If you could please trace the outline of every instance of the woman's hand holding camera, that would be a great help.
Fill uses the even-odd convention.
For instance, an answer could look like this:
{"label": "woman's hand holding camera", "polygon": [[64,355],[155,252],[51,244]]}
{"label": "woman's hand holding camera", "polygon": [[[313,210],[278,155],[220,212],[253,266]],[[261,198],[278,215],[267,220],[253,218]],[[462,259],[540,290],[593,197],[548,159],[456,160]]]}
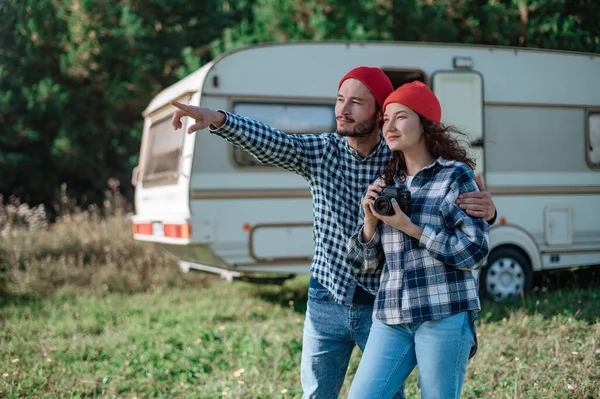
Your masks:
{"label": "woman's hand holding camera", "polygon": [[384,222],[384,223],[404,232],[410,236],[415,238],[420,239],[423,229],[413,223],[409,217],[402,211],[396,199],[392,199],[391,202],[394,210],[394,214],[389,216],[377,214],[373,208],[373,213],[376,218]]}
{"label": "woman's hand holding camera", "polygon": [[370,241],[374,234],[380,220],[381,221],[417,239],[420,239],[423,229],[411,222],[411,220],[402,210],[396,199],[392,197],[391,204],[393,210],[392,214],[383,215],[375,210],[375,201],[381,194],[386,185],[382,181],[377,181],[368,187],[367,193],[363,199],[362,204],[365,214],[364,221],[364,225],[361,236],[361,241],[366,242]]}
{"label": "woman's hand holding camera", "polygon": [[364,225],[362,230],[361,241],[366,242],[370,241],[374,234],[379,222],[373,207],[373,204],[385,186],[384,182],[379,180],[368,186],[367,192],[362,201],[362,204],[365,216],[364,217]]}
{"label": "woman's hand holding camera", "polygon": [[363,199],[362,203],[365,214],[364,221],[366,226],[369,223],[376,225],[379,221],[374,210],[373,205],[375,201],[380,195],[385,186],[386,186],[384,182],[381,181],[377,181],[370,185],[369,185],[366,193]]}

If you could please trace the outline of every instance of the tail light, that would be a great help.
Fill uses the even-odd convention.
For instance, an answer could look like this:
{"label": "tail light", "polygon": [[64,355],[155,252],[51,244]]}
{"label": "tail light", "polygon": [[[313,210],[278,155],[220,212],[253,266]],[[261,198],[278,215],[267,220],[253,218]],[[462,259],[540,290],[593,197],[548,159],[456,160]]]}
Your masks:
{"label": "tail light", "polygon": [[133,225],[133,232],[134,234],[145,235],[151,235],[153,234],[153,230],[152,223],[136,223],[134,224]]}
{"label": "tail light", "polygon": [[134,223],[132,227],[133,234],[142,235],[148,235],[158,237],[183,238],[187,239],[191,237],[191,225],[188,223],[181,224],[154,222],[152,223]]}
{"label": "tail light", "polygon": [[191,234],[191,228],[190,224],[163,224],[164,234],[165,237],[180,238],[190,238]]}

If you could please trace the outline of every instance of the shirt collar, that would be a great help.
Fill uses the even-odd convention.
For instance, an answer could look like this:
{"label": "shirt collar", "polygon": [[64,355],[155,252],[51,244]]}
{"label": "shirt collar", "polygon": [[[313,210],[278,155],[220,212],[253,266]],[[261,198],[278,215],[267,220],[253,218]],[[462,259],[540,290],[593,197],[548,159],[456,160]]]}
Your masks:
{"label": "shirt collar", "polygon": [[[431,169],[436,166],[443,167],[449,167],[453,165],[456,161],[452,160],[447,160],[440,156],[435,161],[428,165],[422,168],[418,173],[419,173],[425,170]],[[400,178],[398,172],[399,166],[398,163],[396,166],[396,170],[394,176],[394,180],[396,184],[403,184],[400,182]]]}
{"label": "shirt collar", "polygon": [[356,150],[349,145],[348,140],[346,137],[344,141],[347,151],[353,156],[358,159],[362,161],[367,160],[371,158],[383,150],[386,145],[387,147],[383,134],[380,132],[379,136],[380,138],[379,142],[375,148],[364,158],[361,157]]}
{"label": "shirt collar", "polygon": [[456,161],[454,160],[447,160],[442,157],[438,157],[435,162],[427,167],[425,168],[428,168],[432,166],[436,163],[443,167],[449,167],[455,164]]}

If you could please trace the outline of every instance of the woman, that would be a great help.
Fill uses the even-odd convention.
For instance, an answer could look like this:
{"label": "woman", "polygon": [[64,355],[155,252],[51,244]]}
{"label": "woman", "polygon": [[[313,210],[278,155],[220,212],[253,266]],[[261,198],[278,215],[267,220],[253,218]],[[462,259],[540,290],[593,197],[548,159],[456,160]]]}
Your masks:
{"label": "woman", "polygon": [[[451,135],[456,130],[441,125],[441,106],[435,95],[422,82],[413,82],[396,89],[384,102],[383,130],[386,142],[394,154],[382,178],[370,185],[362,203],[364,220],[359,232],[349,240],[349,251],[356,272],[382,267],[380,285],[376,295],[372,326],[364,353],[351,388],[350,398],[390,398],[417,364],[422,398],[459,399],[469,357],[476,351],[475,319],[480,306],[478,295],[478,266],[484,262],[489,252],[488,224],[483,218],[471,218],[454,203],[461,193],[478,190],[473,173],[474,163]],[[391,199],[394,215],[383,215],[377,212],[374,204],[385,186],[410,190],[409,206],[404,214],[399,205],[400,197]],[[385,201],[377,201],[377,210],[385,214]]]}

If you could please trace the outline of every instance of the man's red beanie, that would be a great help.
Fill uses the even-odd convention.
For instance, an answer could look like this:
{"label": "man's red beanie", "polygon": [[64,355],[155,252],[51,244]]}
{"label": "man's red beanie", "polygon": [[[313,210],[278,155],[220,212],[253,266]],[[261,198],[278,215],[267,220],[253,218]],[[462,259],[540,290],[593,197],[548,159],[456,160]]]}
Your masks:
{"label": "man's red beanie", "polygon": [[384,112],[387,105],[391,103],[399,103],[409,108],[424,117],[439,125],[441,121],[442,112],[440,103],[435,95],[426,85],[419,81],[412,81],[414,82],[404,84],[389,95],[384,102],[382,109]]}
{"label": "man's red beanie", "polygon": [[348,79],[356,79],[366,86],[374,96],[380,107],[383,110],[384,101],[393,90],[393,86],[390,80],[382,70],[376,67],[361,66],[351,70],[339,81],[338,91],[344,81]]}

